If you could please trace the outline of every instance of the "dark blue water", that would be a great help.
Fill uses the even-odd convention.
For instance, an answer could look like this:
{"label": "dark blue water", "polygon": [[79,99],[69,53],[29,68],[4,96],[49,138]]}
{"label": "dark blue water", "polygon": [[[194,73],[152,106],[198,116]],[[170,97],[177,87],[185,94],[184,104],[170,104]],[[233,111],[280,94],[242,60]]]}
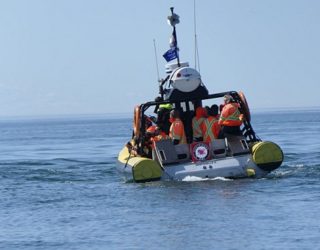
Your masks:
{"label": "dark blue water", "polygon": [[131,135],[132,118],[118,119],[107,117],[39,119],[0,121],[0,249],[320,249],[320,111],[270,112],[253,114],[252,125],[261,139],[274,141],[282,147],[285,154],[285,161],[282,167],[264,179],[222,180],[184,182],[157,182],[144,184],[126,183],[114,168],[118,152]]}

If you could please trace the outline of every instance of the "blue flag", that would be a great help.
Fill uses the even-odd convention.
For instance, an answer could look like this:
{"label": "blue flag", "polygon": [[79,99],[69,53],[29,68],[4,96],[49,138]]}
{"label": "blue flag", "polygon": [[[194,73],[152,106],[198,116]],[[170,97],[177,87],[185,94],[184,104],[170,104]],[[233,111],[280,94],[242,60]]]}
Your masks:
{"label": "blue flag", "polygon": [[178,53],[176,48],[174,47],[170,49],[164,54],[163,55],[163,56],[167,62],[171,61],[177,58],[178,57]]}

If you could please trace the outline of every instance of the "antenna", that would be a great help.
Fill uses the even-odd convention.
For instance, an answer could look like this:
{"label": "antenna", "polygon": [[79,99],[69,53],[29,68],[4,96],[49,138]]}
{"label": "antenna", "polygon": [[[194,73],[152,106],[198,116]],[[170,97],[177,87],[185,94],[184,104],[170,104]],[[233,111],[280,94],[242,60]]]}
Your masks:
{"label": "antenna", "polygon": [[157,55],[156,42],[154,38],[153,40],[154,48],[155,58],[156,66],[158,82],[162,82],[160,80],[159,72],[159,68]]}
{"label": "antenna", "polygon": [[194,57],[195,55],[195,70],[196,68],[199,72],[200,74],[200,66],[199,53],[198,49],[197,34],[196,17],[196,0],[194,0],[194,29],[195,45],[195,52]]}

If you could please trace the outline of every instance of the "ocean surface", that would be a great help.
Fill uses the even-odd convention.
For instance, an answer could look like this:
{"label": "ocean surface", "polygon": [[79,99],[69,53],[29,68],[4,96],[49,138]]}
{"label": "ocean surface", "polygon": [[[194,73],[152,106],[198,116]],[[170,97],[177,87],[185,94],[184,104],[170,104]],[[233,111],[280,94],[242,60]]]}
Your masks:
{"label": "ocean surface", "polygon": [[0,249],[200,249],[320,249],[320,109],[272,112],[257,112],[252,114],[252,125],[260,139],[274,141],[282,147],[285,155],[285,161],[279,169],[262,179],[251,179],[233,180],[223,179],[175,182],[158,182],[139,184],[125,181],[115,168],[118,152],[131,136],[132,118],[117,118],[108,116],[32,119],[13,119],[0,121]]}

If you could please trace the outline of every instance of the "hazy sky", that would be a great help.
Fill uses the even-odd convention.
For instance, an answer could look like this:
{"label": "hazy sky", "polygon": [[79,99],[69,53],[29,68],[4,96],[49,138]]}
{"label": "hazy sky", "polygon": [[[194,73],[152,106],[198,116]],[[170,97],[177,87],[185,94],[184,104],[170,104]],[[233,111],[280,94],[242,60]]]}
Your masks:
{"label": "hazy sky", "polygon": [[[180,23],[177,27],[181,61],[189,61],[194,67],[194,55],[193,0],[160,1],[156,0],[86,0],[12,0],[0,1],[0,116],[75,114],[116,113],[131,112],[135,104],[154,99],[158,90],[153,41],[156,39],[160,74],[163,78],[165,61],[161,56],[169,47],[168,43],[172,30],[166,21],[171,6],[175,6],[175,12],[180,15]],[[251,108],[298,107],[320,106],[319,96],[320,92],[320,0],[270,0],[266,1],[254,0],[197,0],[197,30],[202,80],[211,92],[217,92],[231,90],[242,90],[246,95]]]}

